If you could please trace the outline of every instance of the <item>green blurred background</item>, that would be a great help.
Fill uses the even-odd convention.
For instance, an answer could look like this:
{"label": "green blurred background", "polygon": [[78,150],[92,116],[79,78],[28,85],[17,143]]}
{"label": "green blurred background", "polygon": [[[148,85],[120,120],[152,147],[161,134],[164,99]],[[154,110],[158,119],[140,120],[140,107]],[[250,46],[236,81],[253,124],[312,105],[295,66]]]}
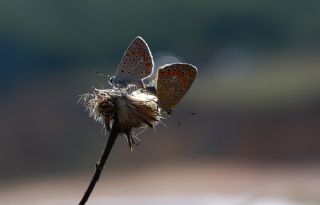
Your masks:
{"label": "green blurred background", "polygon": [[[157,66],[173,62],[188,62],[198,67],[198,76],[191,89],[177,108],[174,115],[182,122],[180,127],[173,117],[165,121],[166,126],[160,125],[156,132],[149,130],[140,136],[142,143],[131,153],[124,138],[119,137],[90,204],[284,204],[320,204],[320,57],[320,1],[306,0],[259,1],[255,0],[229,1],[190,0],[134,1],[81,0],[75,1],[50,0],[36,1],[1,0],[0,5],[0,92],[0,204],[74,204],[78,202],[87,184],[107,138],[99,124],[88,118],[88,114],[77,101],[80,94],[86,93],[92,87],[107,87],[106,78],[96,75],[96,71],[112,75],[129,43],[138,35],[142,36],[149,44]],[[191,116],[186,112],[196,112],[196,116]]]}

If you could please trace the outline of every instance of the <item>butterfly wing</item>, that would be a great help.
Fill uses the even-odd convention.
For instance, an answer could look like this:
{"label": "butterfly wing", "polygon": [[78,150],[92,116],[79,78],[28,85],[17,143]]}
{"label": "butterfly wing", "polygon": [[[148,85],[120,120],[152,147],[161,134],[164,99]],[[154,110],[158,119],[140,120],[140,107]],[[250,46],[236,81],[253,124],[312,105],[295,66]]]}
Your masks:
{"label": "butterfly wing", "polygon": [[156,94],[159,100],[160,107],[165,110],[169,110],[177,104],[179,103],[182,98],[186,93],[189,89],[195,78],[197,73],[197,69],[195,66],[188,64],[181,63],[177,64],[170,64],[159,68],[157,79],[157,89]]}
{"label": "butterfly wing", "polygon": [[116,74],[113,80],[113,84],[121,87],[125,87],[129,84],[133,84],[139,86],[142,84],[142,79],[148,76],[152,73],[153,64],[153,58],[149,48],[147,44],[142,37],[138,36],[131,43],[124,54],[117,69]]}

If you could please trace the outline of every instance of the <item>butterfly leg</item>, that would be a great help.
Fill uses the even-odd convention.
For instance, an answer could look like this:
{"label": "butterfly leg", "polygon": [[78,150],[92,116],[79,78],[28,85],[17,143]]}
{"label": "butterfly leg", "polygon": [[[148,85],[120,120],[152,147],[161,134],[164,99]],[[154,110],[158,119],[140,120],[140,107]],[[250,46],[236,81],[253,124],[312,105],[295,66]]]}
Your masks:
{"label": "butterfly leg", "polygon": [[141,81],[143,80],[140,80],[138,81],[133,85],[136,86],[138,89],[143,88],[145,89],[145,86],[143,82]]}
{"label": "butterfly leg", "polygon": [[147,85],[149,86],[146,86],[146,90],[151,93],[155,95],[156,95],[156,90],[155,86],[151,85]]}
{"label": "butterfly leg", "polygon": [[136,137],[132,138],[132,141],[134,145],[140,145],[141,142],[139,138],[135,136]]}
{"label": "butterfly leg", "polygon": [[110,119],[105,118],[104,122],[105,121],[104,123],[107,130],[108,131],[110,132]]}
{"label": "butterfly leg", "polygon": [[133,141],[132,136],[130,132],[126,132],[125,134],[127,139],[130,150],[133,151],[132,144],[134,144]]}

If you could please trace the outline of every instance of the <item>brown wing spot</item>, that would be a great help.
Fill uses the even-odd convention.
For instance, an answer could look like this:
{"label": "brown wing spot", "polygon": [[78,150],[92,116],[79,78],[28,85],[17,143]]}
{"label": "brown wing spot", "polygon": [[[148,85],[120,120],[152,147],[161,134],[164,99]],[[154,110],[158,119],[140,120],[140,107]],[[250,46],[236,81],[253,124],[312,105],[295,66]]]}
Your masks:
{"label": "brown wing spot", "polygon": [[181,96],[181,93],[179,92],[177,92],[177,96]]}
{"label": "brown wing spot", "polygon": [[174,100],[174,98],[172,97],[170,97],[170,102],[173,102]]}

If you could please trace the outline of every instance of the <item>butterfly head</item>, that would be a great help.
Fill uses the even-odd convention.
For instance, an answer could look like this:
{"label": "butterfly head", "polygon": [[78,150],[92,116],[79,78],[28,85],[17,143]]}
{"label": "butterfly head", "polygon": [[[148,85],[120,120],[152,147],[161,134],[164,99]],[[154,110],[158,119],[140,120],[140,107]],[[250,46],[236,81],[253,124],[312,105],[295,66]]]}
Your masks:
{"label": "butterfly head", "polygon": [[149,92],[155,95],[156,95],[156,87],[153,85],[147,85],[145,89]]}
{"label": "butterfly head", "polygon": [[108,83],[111,85],[113,85],[114,80],[114,76],[113,76],[109,78]]}

